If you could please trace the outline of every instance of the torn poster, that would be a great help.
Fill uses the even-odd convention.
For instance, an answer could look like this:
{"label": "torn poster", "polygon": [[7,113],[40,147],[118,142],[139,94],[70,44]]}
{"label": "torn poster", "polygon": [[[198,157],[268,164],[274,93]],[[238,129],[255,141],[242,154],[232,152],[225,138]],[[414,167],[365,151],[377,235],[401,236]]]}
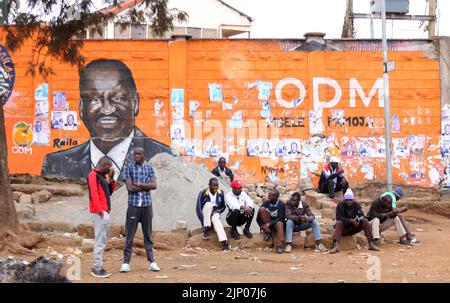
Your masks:
{"label": "torn poster", "polygon": [[46,119],[48,118],[49,108],[48,100],[37,100],[35,103],[35,115],[34,113],[35,118],[42,118]]}
{"label": "torn poster", "polygon": [[400,157],[404,158],[405,157],[409,157],[409,150],[407,138],[394,138],[392,139],[393,147],[393,151],[394,157]]}
{"label": "torn poster", "polygon": [[184,150],[184,155],[187,156],[193,156],[193,157],[197,156],[201,156],[202,154],[201,146],[197,140],[186,140],[186,142]]}
{"label": "torn poster", "polygon": [[194,118],[195,113],[199,106],[199,102],[197,101],[190,101],[189,104],[189,114],[190,118]]}
{"label": "torn poster", "polygon": [[401,133],[400,132],[400,120],[398,115],[394,115],[393,117],[392,115],[392,125],[391,123],[392,129],[392,133],[395,134]]}
{"label": "torn poster", "polygon": [[269,100],[272,87],[272,83],[271,82],[267,82],[259,81],[260,80],[256,81],[256,85],[259,92],[258,97],[259,100],[265,100],[263,101]]}
{"label": "torn poster", "polygon": [[221,150],[219,146],[213,141],[209,141],[205,142],[205,147],[203,155],[205,157],[217,157],[221,154]]}
{"label": "torn poster", "polygon": [[314,110],[310,110],[309,115],[309,126],[310,134],[319,134],[323,132],[324,131],[324,127],[322,117],[322,112],[323,114],[322,108],[319,108]]}
{"label": "torn poster", "polygon": [[184,119],[184,89],[172,89],[171,92],[171,108],[173,121],[179,121]]}
{"label": "torn poster", "polygon": [[223,101],[223,95],[222,86],[218,84],[214,83],[210,83],[209,85],[208,83],[210,96],[210,101],[214,102],[218,102]]}
{"label": "torn poster", "polygon": [[156,116],[160,116],[160,112],[163,106],[163,103],[161,102],[157,99],[155,99],[154,104],[154,115]]}
{"label": "torn poster", "polygon": [[51,116],[51,128],[54,129],[58,129],[63,130],[64,128],[64,120],[65,112],[61,111],[52,111]]}
{"label": "torn poster", "polygon": [[345,111],[344,110],[336,109],[334,110],[332,110],[332,114],[330,118],[329,124],[331,127],[332,123],[334,126],[344,126],[346,123],[345,115]]}
{"label": "torn poster", "polygon": [[35,100],[38,101],[48,101],[48,85],[47,83],[43,83],[39,85],[35,91]]}
{"label": "torn poster", "polygon": [[229,127],[232,128],[242,128],[243,126],[243,119],[242,121],[243,116],[241,115],[243,115],[242,111],[238,111],[236,112],[235,112],[229,121]]}
{"label": "torn poster", "polygon": [[374,173],[374,169],[372,165],[368,163],[363,163],[362,167],[361,168],[361,172],[362,172],[364,176],[363,177],[367,180],[373,180],[375,177]]}
{"label": "torn poster", "polygon": [[261,117],[264,118],[270,118],[270,112],[271,106],[269,102],[265,102],[262,104]]}
{"label": "torn poster", "polygon": [[76,130],[78,129],[78,125],[77,112],[75,111],[65,111],[64,114],[63,118],[64,120],[64,130]]}
{"label": "torn poster", "polygon": [[172,146],[180,147],[184,146],[185,142],[185,132],[184,125],[182,124],[172,124],[170,128],[170,134],[172,142]]}
{"label": "torn poster", "polygon": [[314,177],[317,173],[321,173],[319,171],[319,167],[318,163],[305,162],[307,163],[301,163],[301,178],[310,178]]}

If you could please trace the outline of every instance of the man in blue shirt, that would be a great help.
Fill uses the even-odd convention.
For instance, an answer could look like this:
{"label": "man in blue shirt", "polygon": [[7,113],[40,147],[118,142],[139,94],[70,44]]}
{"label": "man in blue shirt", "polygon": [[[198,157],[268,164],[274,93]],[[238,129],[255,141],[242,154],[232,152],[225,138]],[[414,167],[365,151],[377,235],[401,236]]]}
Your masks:
{"label": "man in blue shirt", "polygon": [[127,165],[124,172],[124,180],[126,184],[128,192],[128,206],[126,218],[126,242],[124,250],[124,261],[120,270],[122,272],[130,272],[129,264],[131,259],[133,241],[138,224],[141,223],[144,240],[144,244],[147,254],[147,258],[150,263],[149,270],[154,271],[159,271],[160,269],[155,261],[153,252],[152,231],[152,220],[153,214],[151,196],[150,191],[156,189],[156,177],[152,167],[148,164],[144,162],[144,148],[135,148],[134,153],[134,161]]}

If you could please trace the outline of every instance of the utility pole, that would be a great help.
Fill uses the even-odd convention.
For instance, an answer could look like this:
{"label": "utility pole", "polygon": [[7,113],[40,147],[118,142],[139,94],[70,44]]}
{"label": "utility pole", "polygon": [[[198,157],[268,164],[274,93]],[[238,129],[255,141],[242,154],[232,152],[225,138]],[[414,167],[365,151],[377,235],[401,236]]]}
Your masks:
{"label": "utility pole", "polygon": [[381,0],[381,7],[382,29],[382,43],[383,63],[384,71],[383,75],[384,85],[384,102],[385,134],[386,161],[387,191],[392,191],[392,173],[391,150],[391,137],[390,106],[389,85],[388,62],[388,48],[386,34],[386,9],[385,0]]}
{"label": "utility pole", "polygon": [[437,0],[428,0],[428,5],[429,15],[434,18],[433,20],[429,21],[428,26],[428,37],[429,39],[433,39],[435,37],[436,29],[436,14],[437,4]]}
{"label": "utility pole", "polygon": [[346,11],[343,28],[341,37],[344,38],[353,38],[354,36],[353,11],[353,0],[346,0]]}

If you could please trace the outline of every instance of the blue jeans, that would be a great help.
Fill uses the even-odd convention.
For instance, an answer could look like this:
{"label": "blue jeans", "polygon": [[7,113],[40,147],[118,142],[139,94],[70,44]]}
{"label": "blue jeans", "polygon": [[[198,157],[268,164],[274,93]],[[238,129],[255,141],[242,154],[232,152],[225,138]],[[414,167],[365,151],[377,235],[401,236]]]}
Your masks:
{"label": "blue jeans", "polygon": [[292,236],[294,231],[296,232],[301,231],[308,230],[306,229],[312,228],[313,233],[315,241],[320,240],[321,240],[320,228],[319,224],[315,219],[311,222],[303,223],[295,223],[295,222],[291,220],[287,220],[286,225],[286,243],[292,243]]}

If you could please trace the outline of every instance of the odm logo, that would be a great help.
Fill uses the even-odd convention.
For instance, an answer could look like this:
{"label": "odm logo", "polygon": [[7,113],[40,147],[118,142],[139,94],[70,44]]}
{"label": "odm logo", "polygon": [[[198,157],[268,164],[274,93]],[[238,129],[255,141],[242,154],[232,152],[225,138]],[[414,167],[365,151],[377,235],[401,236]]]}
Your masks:
{"label": "odm logo", "polygon": [[32,125],[25,122],[19,122],[14,125],[14,127],[12,133],[12,138],[15,145],[19,147],[24,147],[24,148],[28,147],[32,144],[33,140],[33,136]]}

